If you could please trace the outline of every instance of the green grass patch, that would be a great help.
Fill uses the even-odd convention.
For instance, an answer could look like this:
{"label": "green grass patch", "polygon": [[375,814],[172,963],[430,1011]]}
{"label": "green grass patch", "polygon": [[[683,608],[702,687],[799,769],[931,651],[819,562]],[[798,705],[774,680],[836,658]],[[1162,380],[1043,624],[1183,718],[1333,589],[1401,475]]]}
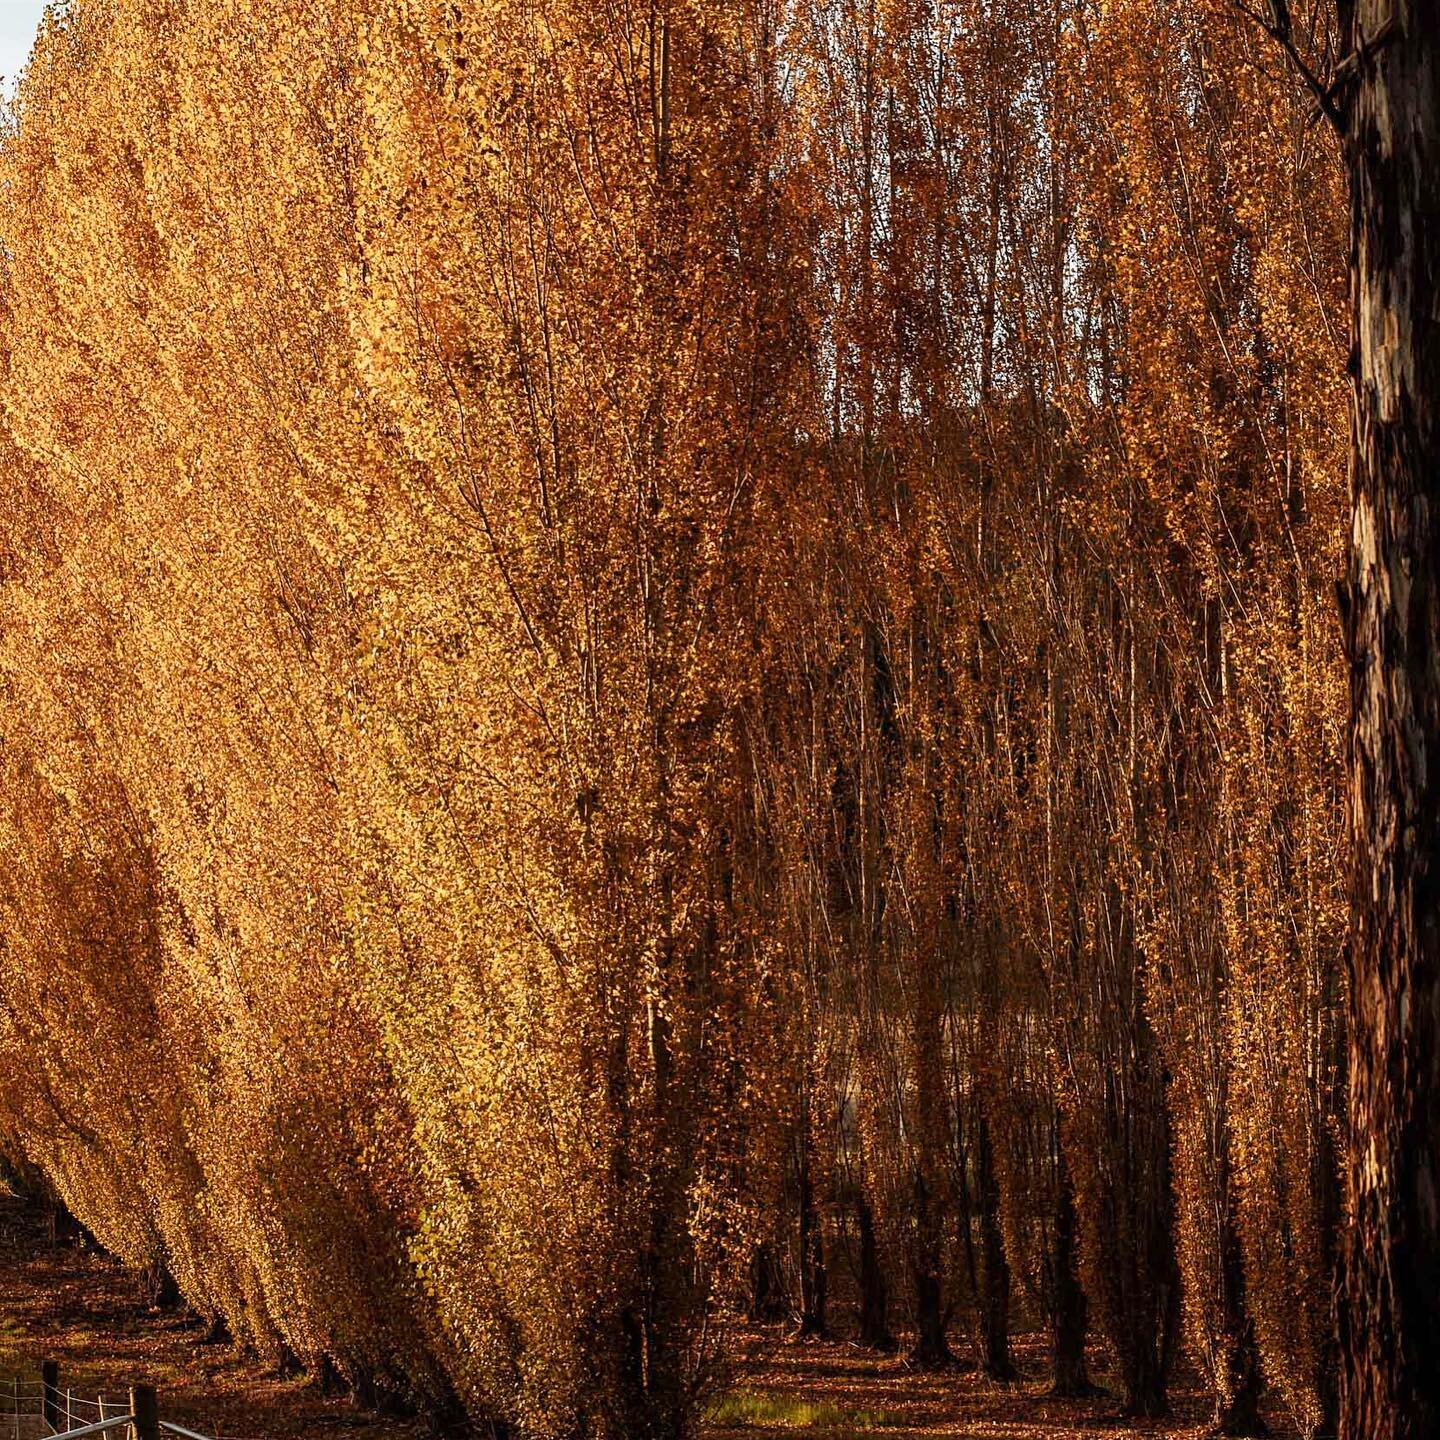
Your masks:
{"label": "green grass patch", "polygon": [[822,1399],[813,1399],[777,1392],[737,1390],[725,1395],[711,1407],[706,1417],[709,1424],[717,1428],[768,1427],[819,1430],[866,1431],[904,1424],[904,1417],[881,1410],[853,1409]]}
{"label": "green grass patch", "polygon": [[0,1376],[8,1383],[10,1377],[18,1375],[28,1379],[32,1374],[38,1374],[38,1363],[29,1355],[30,1341],[25,1330],[8,1316],[0,1316]]}

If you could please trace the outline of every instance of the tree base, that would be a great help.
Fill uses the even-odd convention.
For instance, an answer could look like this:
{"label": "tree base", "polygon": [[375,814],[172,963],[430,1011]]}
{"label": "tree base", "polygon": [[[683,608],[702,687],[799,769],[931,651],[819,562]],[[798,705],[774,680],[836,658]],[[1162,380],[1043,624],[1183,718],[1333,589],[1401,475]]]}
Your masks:
{"label": "tree base", "polygon": [[791,1343],[816,1343],[828,1341],[832,1338],[827,1325],[802,1322],[788,1337]]}
{"label": "tree base", "polygon": [[1217,1415],[1205,1433],[1209,1437],[1220,1440],[1224,1437],[1249,1437],[1253,1440],[1262,1440],[1271,1433],[1269,1427],[1253,1408],[1247,1408],[1224,1415]]}
{"label": "tree base", "polygon": [[964,1362],[947,1347],[939,1349],[930,1346],[913,1348],[905,1357],[905,1363],[908,1368],[929,1373],[945,1371],[969,1371],[975,1368],[972,1362]]}
{"label": "tree base", "polygon": [[211,1318],[208,1322],[204,1333],[195,1340],[195,1344],[204,1346],[219,1345],[227,1345],[233,1343],[233,1336],[227,1323],[223,1316],[217,1316]]}
{"label": "tree base", "polygon": [[1111,1398],[1111,1392],[1086,1378],[1078,1380],[1056,1381],[1044,1392],[1044,1398],[1056,1400],[1090,1400]]}

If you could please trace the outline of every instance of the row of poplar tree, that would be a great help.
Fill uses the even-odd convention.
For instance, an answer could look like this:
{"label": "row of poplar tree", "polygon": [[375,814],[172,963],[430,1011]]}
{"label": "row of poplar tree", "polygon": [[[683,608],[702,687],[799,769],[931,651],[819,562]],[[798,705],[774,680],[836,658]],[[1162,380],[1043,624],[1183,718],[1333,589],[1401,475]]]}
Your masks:
{"label": "row of poplar tree", "polygon": [[[1176,1356],[1188,1351],[1232,1430],[1251,1428],[1263,1393],[1308,1434],[1334,1421],[1331,1295],[1340,1218],[1346,674],[1334,588],[1345,543],[1345,189],[1338,151],[1277,47],[1221,0],[77,0],[51,10],[0,152],[0,1144],[108,1246],[255,1349],[341,1375],[364,1396],[403,1398],[536,1437],[680,1436],[693,1425],[738,1310],[770,1307],[789,1273],[804,1327],[849,1326],[824,1284],[853,1256],[861,1339],[940,1365],[954,1349],[1009,1377],[1011,1330],[1043,1323],[1062,1393],[1104,1371],[1136,1414],[1161,1413]],[[1319,72],[1337,45],[1327,8],[1299,3],[1291,34]]]}

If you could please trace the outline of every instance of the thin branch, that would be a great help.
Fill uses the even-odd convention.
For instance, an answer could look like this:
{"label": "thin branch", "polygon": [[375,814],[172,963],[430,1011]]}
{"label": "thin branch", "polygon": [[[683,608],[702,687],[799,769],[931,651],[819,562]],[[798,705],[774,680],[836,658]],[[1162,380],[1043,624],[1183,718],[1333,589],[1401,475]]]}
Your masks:
{"label": "thin branch", "polygon": [[1231,0],[1234,8],[1258,25],[1269,37],[1279,45],[1316,98],[1318,109],[1330,122],[1342,137],[1347,131],[1345,115],[1337,103],[1331,87],[1324,84],[1312,70],[1298,50],[1287,28],[1282,30],[1270,19],[1246,5],[1243,0]]}
{"label": "thin branch", "polygon": [[[1361,68],[1399,34],[1399,23],[1393,12],[1381,25],[1372,39],[1362,40],[1335,67],[1327,93],[1332,103],[1344,114],[1344,104],[1348,104],[1348,91],[1357,82]],[[1342,105],[1342,95],[1346,99]]]}

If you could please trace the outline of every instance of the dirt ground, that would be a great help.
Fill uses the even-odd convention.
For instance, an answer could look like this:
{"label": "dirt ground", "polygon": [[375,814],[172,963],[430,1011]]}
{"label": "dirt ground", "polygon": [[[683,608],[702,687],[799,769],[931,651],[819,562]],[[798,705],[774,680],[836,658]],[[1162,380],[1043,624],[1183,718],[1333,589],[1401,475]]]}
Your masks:
{"label": "dirt ground", "polygon": [[[424,1423],[378,1418],[355,1411],[344,1398],[324,1397],[312,1381],[280,1377],[226,1345],[202,1345],[198,1321],[148,1306],[136,1278],[97,1251],[52,1246],[35,1214],[14,1201],[0,1201],[0,1394],[13,1374],[34,1376],[42,1358],[58,1362],[61,1388],[122,1400],[129,1381],[142,1378],[160,1391],[162,1417],[219,1440],[407,1440],[429,1433]],[[779,1437],[837,1440],[856,1435],[953,1437],[957,1440],[1092,1440],[1135,1434],[1162,1440],[1196,1440],[1206,1432],[1206,1400],[1193,1386],[1175,1395],[1175,1419],[1138,1427],[1116,1420],[1114,1398],[1059,1402],[1046,1398],[1045,1352],[1039,1336],[1020,1336],[1015,1343],[1020,1380],[1002,1387],[965,1368],[936,1375],[916,1373],[900,1357],[879,1357],[842,1340],[798,1343],[780,1326],[745,1330],[730,1392],[716,1401],[706,1429],[708,1440],[774,1440]],[[7,1420],[0,1414],[0,1440],[7,1440]]]}

